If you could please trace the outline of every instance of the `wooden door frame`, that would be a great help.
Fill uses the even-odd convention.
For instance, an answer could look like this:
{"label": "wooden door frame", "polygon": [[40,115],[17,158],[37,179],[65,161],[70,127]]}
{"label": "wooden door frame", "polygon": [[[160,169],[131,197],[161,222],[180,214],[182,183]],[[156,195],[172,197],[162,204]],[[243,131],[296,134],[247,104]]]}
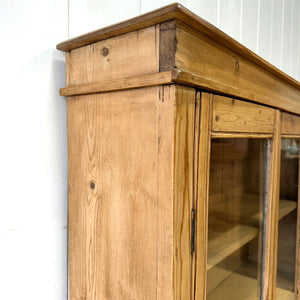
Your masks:
{"label": "wooden door frame", "polygon": [[[277,236],[278,226],[279,196],[280,162],[281,143],[280,128],[280,111],[274,108],[274,120],[272,124],[272,132],[234,132],[225,128],[217,132],[212,131],[213,123],[215,120],[213,117],[213,94],[202,92],[200,102],[201,106],[200,111],[200,129],[198,166],[199,170],[198,181],[198,198],[196,206],[197,215],[196,230],[196,250],[195,275],[195,292],[194,299],[206,300],[207,271],[207,252],[208,220],[209,179],[210,171],[210,147],[212,138],[247,138],[270,139],[270,153],[268,158],[267,183],[266,181],[268,193],[266,201],[267,201],[264,240],[264,260],[261,269],[264,275],[261,284],[260,299],[265,300],[270,300],[274,298],[276,289]],[[251,107],[255,108],[253,103],[248,103]]]}

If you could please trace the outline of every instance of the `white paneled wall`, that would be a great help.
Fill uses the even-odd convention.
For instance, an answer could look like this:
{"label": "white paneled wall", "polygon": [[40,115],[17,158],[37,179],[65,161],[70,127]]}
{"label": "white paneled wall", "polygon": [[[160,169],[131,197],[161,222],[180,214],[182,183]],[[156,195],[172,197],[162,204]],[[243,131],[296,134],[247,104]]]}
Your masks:
{"label": "white paneled wall", "polygon": [[[225,32],[230,34],[234,39],[239,40],[240,40],[241,33],[242,11],[242,5],[241,1],[231,0],[220,0],[222,1],[218,1],[218,11],[219,11],[218,15],[217,26]],[[230,19],[230,22],[227,21]],[[205,16],[202,17],[205,18]]]}
{"label": "white paneled wall", "polygon": [[[64,54],[54,49],[56,44],[68,38],[118,22],[166,5],[172,2],[167,0],[0,0],[0,40],[1,70],[0,74],[1,90],[0,131],[1,140],[0,171],[1,182],[0,205],[0,299],[16,300],[23,299],[37,300],[44,299],[67,299],[67,161],[66,104],[64,98],[59,96],[59,88],[64,86]],[[181,3],[295,78],[300,80],[300,0],[185,0]]]}
{"label": "white paneled wall", "polygon": [[140,14],[141,9],[141,5],[140,0],[73,0],[69,0],[69,33],[70,37],[73,37],[83,33],[97,29],[112,24],[131,18]]}
{"label": "white paneled wall", "polygon": [[272,39],[271,37],[273,25],[272,26],[273,15],[272,11],[273,5],[273,0],[260,0],[259,10],[258,15],[258,20],[259,24],[258,28],[258,32],[257,47],[256,52],[263,58],[270,61],[272,45],[271,46]]}

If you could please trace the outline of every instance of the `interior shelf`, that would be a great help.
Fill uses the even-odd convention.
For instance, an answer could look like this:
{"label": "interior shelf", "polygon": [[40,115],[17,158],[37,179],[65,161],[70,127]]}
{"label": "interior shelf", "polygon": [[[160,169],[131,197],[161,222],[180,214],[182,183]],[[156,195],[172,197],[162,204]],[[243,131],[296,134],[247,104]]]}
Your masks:
{"label": "interior shelf", "polygon": [[[258,219],[259,217],[255,208],[252,201],[244,201],[243,206],[239,208],[242,218],[240,218],[246,222],[237,224],[228,221],[223,217],[226,211],[224,207],[218,206],[214,209],[214,211],[216,218],[209,220],[209,231],[207,267],[207,270],[209,270],[240,248],[258,236],[258,227],[253,225],[258,223]],[[281,219],[296,208],[296,202],[281,199],[279,203],[279,219]],[[231,215],[234,215],[234,211],[231,210]]]}
{"label": "interior shelf", "polygon": [[222,261],[227,257],[246,244],[256,237],[258,234],[258,229],[254,227],[245,225],[236,225],[231,227],[233,228],[228,229],[228,224],[224,223],[225,224],[219,224],[222,222],[218,222],[218,224],[223,226],[223,229],[227,227],[226,231],[220,234],[215,232],[210,231],[210,236],[214,236],[208,240],[208,246],[207,271]]}
{"label": "interior shelf", "polygon": [[[207,295],[207,300],[228,299],[233,299],[231,300],[240,299],[249,300],[258,299],[257,294],[258,289],[257,286],[257,265],[254,263],[249,261],[246,262],[234,272],[232,273],[213,290]],[[277,299],[284,300],[294,300],[294,293],[290,291],[280,288],[276,288]]]}

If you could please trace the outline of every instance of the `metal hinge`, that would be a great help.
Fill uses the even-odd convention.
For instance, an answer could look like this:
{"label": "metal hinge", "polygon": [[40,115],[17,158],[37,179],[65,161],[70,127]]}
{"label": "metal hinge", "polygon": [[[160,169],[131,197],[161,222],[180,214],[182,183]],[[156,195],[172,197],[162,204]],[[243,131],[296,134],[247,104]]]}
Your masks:
{"label": "metal hinge", "polygon": [[193,254],[195,250],[195,211],[193,208],[191,211],[191,254]]}

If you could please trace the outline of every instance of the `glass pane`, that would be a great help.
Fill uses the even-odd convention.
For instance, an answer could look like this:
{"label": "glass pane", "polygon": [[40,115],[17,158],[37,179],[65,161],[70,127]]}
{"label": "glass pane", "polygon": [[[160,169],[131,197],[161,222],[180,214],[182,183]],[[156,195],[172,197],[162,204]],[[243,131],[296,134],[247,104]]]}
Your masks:
{"label": "glass pane", "polygon": [[262,241],[264,206],[264,188],[266,180],[267,158],[270,147],[270,141],[259,139],[212,139],[211,147],[210,178],[208,217],[208,241],[207,282],[207,299],[238,300],[259,299],[261,281]]}
{"label": "glass pane", "polygon": [[277,271],[277,299],[294,299],[295,264],[296,252],[296,239],[297,217],[298,187],[299,150],[299,141],[294,139],[282,139],[280,186],[280,206],[286,208],[279,213],[278,242]]}

